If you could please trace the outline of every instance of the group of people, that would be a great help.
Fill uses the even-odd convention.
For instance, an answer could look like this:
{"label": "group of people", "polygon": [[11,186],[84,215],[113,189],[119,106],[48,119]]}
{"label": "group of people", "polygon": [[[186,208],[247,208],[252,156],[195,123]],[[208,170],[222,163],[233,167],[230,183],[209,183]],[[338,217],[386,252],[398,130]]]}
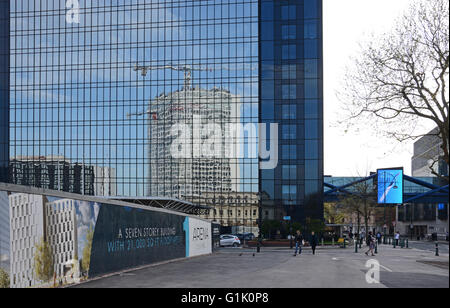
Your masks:
{"label": "group of people", "polygon": [[[294,256],[297,256],[297,254],[301,254],[302,252],[302,248],[305,244],[305,240],[303,236],[299,230],[297,230],[295,238],[295,252]],[[313,255],[315,255],[317,244],[318,246],[318,239],[314,232],[312,232],[309,241],[309,243],[312,249]]]}
{"label": "group of people", "polygon": [[[377,233],[377,235],[375,235],[371,232],[370,231],[367,237],[366,242],[366,243],[369,248],[370,249],[366,252],[365,253],[368,257],[370,252],[371,254],[371,256],[375,256],[374,251],[377,243],[380,244],[381,244],[382,240],[382,236],[380,232]],[[397,231],[394,238],[397,247],[399,245],[400,237],[400,233]]]}
{"label": "group of people", "polygon": [[[372,257],[376,255],[374,253],[377,242],[381,244],[381,232],[375,235],[371,231],[366,238],[366,243],[369,248],[365,253],[368,257],[370,252]],[[303,236],[299,230],[297,230],[295,238],[295,252],[294,257],[302,253],[302,248],[305,244],[305,240]],[[312,232],[310,238],[309,243],[312,249],[313,255],[315,255],[317,244],[318,246],[318,239],[314,232]],[[399,231],[395,236],[395,240],[398,244],[400,237]]]}

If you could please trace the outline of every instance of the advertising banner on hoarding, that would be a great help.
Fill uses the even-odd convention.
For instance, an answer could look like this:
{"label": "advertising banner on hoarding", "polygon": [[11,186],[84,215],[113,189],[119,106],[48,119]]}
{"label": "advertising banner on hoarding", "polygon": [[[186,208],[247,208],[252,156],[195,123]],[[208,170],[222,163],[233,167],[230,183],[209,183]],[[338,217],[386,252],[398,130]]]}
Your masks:
{"label": "advertising banner on hoarding", "polygon": [[0,227],[0,275],[6,282],[0,282],[0,286],[8,285],[13,288],[52,287],[76,283],[105,274],[164,261],[212,253],[211,239],[212,235],[211,223],[197,218],[178,213],[129,205],[110,204],[104,200],[99,202],[74,199],[57,197],[46,195],[19,193],[0,191],[0,207],[2,223]]}
{"label": "advertising banner on hoarding", "polygon": [[186,217],[176,215],[120,206],[103,206],[100,211],[93,240],[91,262],[91,266],[89,272],[89,276],[96,276],[104,273],[117,271],[124,268],[128,268],[173,259],[186,257],[185,252],[186,241],[183,227],[183,223]]}
{"label": "advertising banner on hoarding", "polygon": [[186,217],[184,223],[184,229],[186,232],[186,257],[191,257],[193,256],[206,254],[212,251],[212,240],[211,242],[212,232],[211,223],[210,223],[189,217]]}

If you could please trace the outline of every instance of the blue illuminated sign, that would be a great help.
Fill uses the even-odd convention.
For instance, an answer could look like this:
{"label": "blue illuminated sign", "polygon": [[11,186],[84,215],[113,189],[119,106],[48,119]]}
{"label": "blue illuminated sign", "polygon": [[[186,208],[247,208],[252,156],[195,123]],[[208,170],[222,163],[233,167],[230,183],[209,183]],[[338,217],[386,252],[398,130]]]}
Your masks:
{"label": "blue illuminated sign", "polygon": [[378,170],[378,204],[403,204],[403,175],[404,173],[403,168],[397,168],[395,169],[382,169]]}

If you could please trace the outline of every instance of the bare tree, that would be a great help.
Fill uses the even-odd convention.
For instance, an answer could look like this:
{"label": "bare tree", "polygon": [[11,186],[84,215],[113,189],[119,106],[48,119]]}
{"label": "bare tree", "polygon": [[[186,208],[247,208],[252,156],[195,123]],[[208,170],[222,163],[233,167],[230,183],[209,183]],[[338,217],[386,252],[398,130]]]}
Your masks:
{"label": "bare tree", "polygon": [[345,213],[352,215],[356,214],[357,220],[357,233],[360,234],[361,224],[363,220],[366,232],[369,232],[369,222],[374,218],[377,211],[380,211],[376,199],[376,193],[374,189],[372,181],[366,181],[353,185],[351,191],[355,193],[351,194],[346,194],[342,195],[339,199],[338,204],[341,210]]}
{"label": "bare tree", "polygon": [[[343,100],[346,114],[345,120],[339,122],[351,126],[362,121],[370,123],[376,130],[400,141],[413,140],[423,136],[429,132],[420,132],[420,124],[432,123],[437,129],[436,134],[441,141],[441,155],[436,159],[449,163],[449,92],[448,88],[449,80],[449,4],[448,0],[417,0],[400,20],[391,32],[378,38],[374,38],[363,47],[360,56],[354,60],[354,68],[348,70],[344,80],[344,86],[339,95]],[[439,174],[435,167],[436,162],[430,165],[431,173],[448,181],[448,176]]]}

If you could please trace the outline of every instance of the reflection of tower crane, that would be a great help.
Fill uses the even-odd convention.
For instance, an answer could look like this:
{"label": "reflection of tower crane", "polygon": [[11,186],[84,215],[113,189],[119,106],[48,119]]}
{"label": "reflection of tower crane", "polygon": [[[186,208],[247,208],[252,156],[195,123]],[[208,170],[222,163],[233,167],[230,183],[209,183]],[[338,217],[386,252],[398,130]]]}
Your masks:
{"label": "reflection of tower crane", "polygon": [[182,71],[184,74],[184,78],[185,80],[184,85],[185,89],[189,89],[191,85],[192,75],[192,71],[207,71],[211,72],[214,70],[211,68],[199,66],[181,65],[173,66],[175,65],[153,66],[139,66],[136,64],[134,68],[134,71],[141,71],[141,75],[144,77],[146,76],[148,71],[151,70],[169,69],[177,71]]}
{"label": "reflection of tower crane", "polygon": [[[148,71],[152,70],[156,70],[169,69],[176,71],[180,71],[184,73],[184,89],[191,89],[192,71],[204,71],[211,72],[217,69],[213,68],[199,65],[167,65],[145,66],[139,66],[137,63],[134,67],[135,72],[141,71],[141,75],[146,78]],[[252,65],[243,63],[245,64],[230,64],[236,67],[232,68],[231,66],[221,66],[221,70],[233,71],[242,70],[246,70],[253,71],[257,69],[257,67],[253,67]],[[128,119],[134,116],[140,116],[148,114],[152,114],[153,120],[157,120],[158,114],[153,111],[152,113],[150,109],[139,113],[127,114]]]}
{"label": "reflection of tower crane", "polygon": [[[218,69],[199,65],[167,65],[145,66],[139,66],[137,63],[134,67],[134,71],[141,71],[141,76],[146,77],[149,70],[154,70],[169,69],[177,71],[181,71],[184,73],[185,83],[184,82],[185,89],[189,89],[191,85],[192,75],[192,71],[205,71],[212,72]],[[250,71],[256,70],[256,67],[252,67],[251,65],[247,64],[232,64],[234,67],[221,65],[220,70],[234,71],[241,70],[252,70]]]}
{"label": "reflection of tower crane", "polygon": [[138,117],[141,116],[145,115],[150,114],[152,115],[152,119],[155,120],[159,119],[158,118],[158,114],[155,112],[151,112],[151,110],[148,110],[143,112],[137,113],[128,113],[127,115],[128,119],[129,119],[134,116]]}
{"label": "reflection of tower crane", "polygon": [[[141,71],[141,76],[146,77],[149,70],[154,70],[169,69],[177,71],[182,71],[184,74],[184,89],[190,89],[191,85],[192,75],[192,71],[208,71],[212,72],[214,69],[199,66],[179,65],[178,66],[172,65],[147,66],[140,66],[137,64],[133,67],[135,72]],[[153,112],[152,113],[150,109],[144,112],[127,114],[127,117],[130,118],[133,116],[140,116],[148,114],[152,115],[153,120],[157,120],[157,113]]]}

